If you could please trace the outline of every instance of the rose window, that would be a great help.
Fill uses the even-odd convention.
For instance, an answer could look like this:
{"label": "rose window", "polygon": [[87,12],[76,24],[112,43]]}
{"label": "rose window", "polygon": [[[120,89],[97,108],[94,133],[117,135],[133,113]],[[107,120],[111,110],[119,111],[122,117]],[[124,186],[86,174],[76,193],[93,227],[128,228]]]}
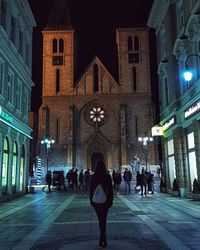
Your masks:
{"label": "rose window", "polygon": [[91,121],[93,121],[95,123],[101,123],[103,120],[105,116],[104,113],[106,112],[102,109],[104,108],[97,107],[93,107],[91,111],[90,109],[90,117]]}

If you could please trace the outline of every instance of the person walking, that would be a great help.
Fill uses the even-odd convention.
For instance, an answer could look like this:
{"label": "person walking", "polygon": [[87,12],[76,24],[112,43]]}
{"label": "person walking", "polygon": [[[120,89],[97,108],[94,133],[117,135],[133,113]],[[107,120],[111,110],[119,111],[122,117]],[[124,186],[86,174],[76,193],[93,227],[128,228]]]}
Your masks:
{"label": "person walking", "polygon": [[51,191],[51,187],[52,181],[51,171],[48,171],[46,175],[46,182],[48,186],[48,190]]}
{"label": "person walking", "polygon": [[121,172],[117,170],[116,173],[116,190],[119,195],[120,189],[120,185],[122,181],[121,174]]}
{"label": "person walking", "polygon": [[132,174],[130,170],[127,169],[129,168],[126,168],[123,176],[125,183],[125,194],[127,194],[127,190],[128,190],[129,195],[131,190],[130,185],[132,177]]}
{"label": "person walking", "polygon": [[83,178],[84,182],[84,193],[87,194],[89,190],[90,180],[90,173],[89,169],[87,169],[84,174],[84,180]]}
{"label": "person walking", "polygon": [[[100,232],[99,243],[99,248],[103,248],[107,246],[106,231],[106,223],[108,211],[111,206],[112,206],[113,202],[113,192],[112,181],[111,177],[107,172],[104,162],[100,159],[97,163],[94,174],[91,176],[89,197],[91,205],[94,207],[96,214],[98,218]],[[98,185],[101,185],[105,193],[106,197],[105,202],[101,203],[102,204],[95,203],[92,201],[94,193]]]}
{"label": "person walking", "polygon": [[141,185],[141,195],[145,194],[146,196],[147,194],[147,176],[144,169],[142,169],[141,178],[140,177]]}
{"label": "person walking", "polygon": [[78,180],[79,182],[79,190],[80,190],[82,186],[83,189],[83,181],[84,175],[83,174],[83,170],[81,170],[79,174]]}

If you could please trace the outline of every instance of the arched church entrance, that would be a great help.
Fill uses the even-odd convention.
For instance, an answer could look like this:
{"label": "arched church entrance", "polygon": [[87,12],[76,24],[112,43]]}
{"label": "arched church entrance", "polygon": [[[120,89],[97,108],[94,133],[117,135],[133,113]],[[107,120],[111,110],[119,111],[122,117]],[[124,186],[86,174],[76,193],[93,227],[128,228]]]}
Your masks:
{"label": "arched church entrance", "polygon": [[100,160],[104,160],[103,155],[102,153],[96,152],[98,153],[93,153],[91,157],[91,167],[92,171],[94,171],[96,166],[97,161]]}

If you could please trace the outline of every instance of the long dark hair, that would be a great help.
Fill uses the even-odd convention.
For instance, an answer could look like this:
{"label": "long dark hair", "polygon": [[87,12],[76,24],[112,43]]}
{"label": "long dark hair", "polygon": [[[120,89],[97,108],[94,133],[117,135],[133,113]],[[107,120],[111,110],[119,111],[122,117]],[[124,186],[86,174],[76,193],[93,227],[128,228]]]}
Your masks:
{"label": "long dark hair", "polygon": [[104,161],[102,160],[98,160],[96,166],[94,174],[94,177],[95,181],[99,183],[103,182],[106,178],[107,174],[107,172]]}

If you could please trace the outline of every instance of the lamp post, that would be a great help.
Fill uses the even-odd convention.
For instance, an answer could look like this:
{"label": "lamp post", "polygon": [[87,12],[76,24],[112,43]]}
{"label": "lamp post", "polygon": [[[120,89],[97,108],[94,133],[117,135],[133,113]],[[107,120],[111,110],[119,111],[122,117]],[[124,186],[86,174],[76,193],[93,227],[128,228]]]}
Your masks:
{"label": "lamp post", "polygon": [[48,158],[48,151],[51,146],[51,144],[52,144],[56,141],[52,140],[54,139],[50,140],[47,138],[45,138],[45,139],[41,141],[41,145],[42,143],[45,147],[46,158],[47,172],[48,172],[49,159]]}
{"label": "lamp post", "polygon": [[143,136],[145,137],[138,137],[138,141],[143,143],[143,146],[145,150],[145,159],[146,169],[147,171],[148,156],[148,142],[152,142],[153,141],[153,137]]}
{"label": "lamp post", "polygon": [[193,77],[193,74],[192,69],[191,71],[188,65],[188,61],[190,58],[195,56],[196,57],[200,58],[200,55],[196,54],[192,54],[188,56],[185,61],[185,70],[183,74],[183,76],[186,82],[187,81],[191,81]]}

